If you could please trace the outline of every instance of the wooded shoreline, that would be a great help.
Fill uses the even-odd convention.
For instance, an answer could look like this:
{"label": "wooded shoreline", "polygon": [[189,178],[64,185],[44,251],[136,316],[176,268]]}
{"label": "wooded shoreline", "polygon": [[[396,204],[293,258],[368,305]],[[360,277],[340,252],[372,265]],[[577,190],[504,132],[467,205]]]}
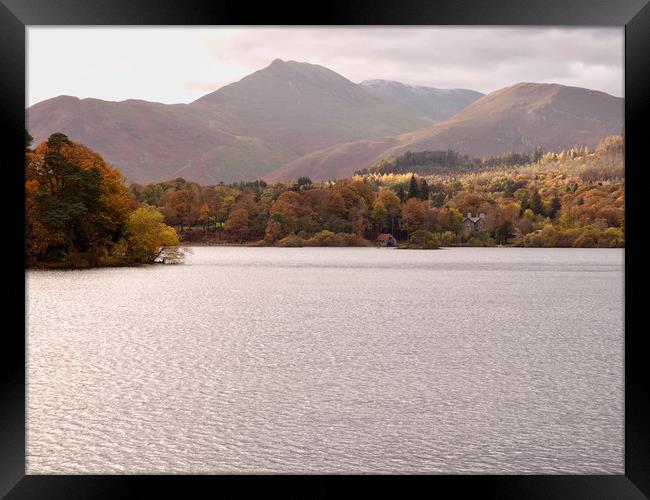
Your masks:
{"label": "wooded shoreline", "polygon": [[417,173],[434,167],[421,164],[453,154],[407,154],[395,160],[395,168],[410,169],[410,173],[392,172],[391,162],[350,178],[333,181],[316,181],[306,178],[272,184],[259,181],[204,186],[182,179],[148,185],[126,184],[122,175],[91,150],[57,132],[32,151],[30,135],[26,134],[25,162],[26,226],[25,239],[26,267],[46,269],[76,269],[149,264],[161,260],[167,263],[183,262],[183,247],[202,246],[288,247],[371,247],[379,243],[401,248],[432,249],[443,247],[533,247],[622,248],[625,241],[625,201],[622,136],[606,137],[596,149],[576,148],[558,153],[536,151],[532,160],[524,155],[498,157],[498,165],[477,172],[439,175]]}

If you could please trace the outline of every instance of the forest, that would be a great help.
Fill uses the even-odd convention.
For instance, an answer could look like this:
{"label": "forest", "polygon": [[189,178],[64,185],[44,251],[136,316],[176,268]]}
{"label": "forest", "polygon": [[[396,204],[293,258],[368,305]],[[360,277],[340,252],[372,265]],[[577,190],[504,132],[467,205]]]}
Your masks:
{"label": "forest", "polygon": [[[30,137],[26,133],[25,160],[26,227],[25,246],[27,265],[73,267],[183,261],[182,245],[329,246],[371,246],[380,233],[392,233],[401,248],[435,248],[453,246],[624,247],[625,203],[622,135],[605,138],[595,149],[575,148],[557,153],[536,151],[530,155],[510,154],[477,161],[450,151],[411,153],[382,163],[396,168],[372,168],[347,179],[319,182],[303,177],[291,182],[269,184],[259,181],[204,186],[182,179],[146,185],[126,184],[121,173],[104,162],[98,154],[58,132],[32,150]],[[463,219],[469,214],[485,214],[481,230],[467,230]]]}
{"label": "forest", "polygon": [[450,149],[441,151],[420,151],[416,152],[408,151],[399,156],[390,156],[376,163],[372,167],[355,172],[355,175],[362,175],[371,173],[378,174],[401,173],[413,173],[423,175],[446,174],[458,174],[479,171],[497,167],[509,167],[538,162],[544,154],[540,147],[536,147],[532,152],[526,153],[511,152],[501,155],[492,156],[484,158],[471,157],[467,155],[463,155]]}
{"label": "forest", "polygon": [[[476,246],[506,245],[536,247],[624,247],[624,223],[625,203],[622,135],[604,138],[596,148],[575,148],[557,153],[535,151],[531,156],[511,154],[484,160],[482,168],[469,172],[426,175],[409,172],[368,171],[339,181],[314,182],[305,176],[293,182],[270,184],[260,181],[227,185],[203,186],[181,179],[142,186],[133,184],[129,187],[136,200],[159,209],[168,224],[176,228],[183,241],[208,244],[237,244],[291,246],[353,246],[370,245],[380,233],[391,232],[403,247]],[[462,225],[467,213],[485,213],[485,226],[482,230],[467,232]],[[424,165],[427,158],[439,158],[439,152],[424,152],[404,156]],[[466,161],[457,154],[451,154],[452,162]]]}

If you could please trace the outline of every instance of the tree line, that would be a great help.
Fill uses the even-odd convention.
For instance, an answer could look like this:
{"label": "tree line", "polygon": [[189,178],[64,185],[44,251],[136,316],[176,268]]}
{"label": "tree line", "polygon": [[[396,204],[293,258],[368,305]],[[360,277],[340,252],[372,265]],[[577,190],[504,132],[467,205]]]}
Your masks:
{"label": "tree line", "polygon": [[478,171],[486,169],[518,166],[536,162],[544,155],[543,150],[538,146],[533,151],[521,153],[513,152],[481,158],[461,154],[451,149],[443,150],[413,152],[409,150],[401,155],[388,157],[381,160],[371,167],[357,171],[354,175],[363,175],[372,173],[379,174],[386,174],[413,173],[421,175],[427,175],[451,173],[464,173]]}
{"label": "tree line", "polygon": [[[405,244],[417,247],[461,245],[477,246],[506,245],[531,246],[617,247],[624,246],[624,192],[622,136],[606,138],[596,149],[576,148],[558,153],[542,153],[538,149],[524,164],[475,172],[429,175],[372,171],[337,181],[314,182],[305,176],[293,182],[270,184],[260,181],[204,186],[179,178],[172,181],[145,185],[131,184],[130,189],[136,201],[155,207],[163,214],[165,223],[176,228],[183,239],[189,241],[287,246],[326,245],[340,246],[369,244],[381,233],[389,232]],[[468,213],[485,213],[485,226],[479,231],[466,231],[463,222]],[[430,152],[412,153],[422,159]]]}

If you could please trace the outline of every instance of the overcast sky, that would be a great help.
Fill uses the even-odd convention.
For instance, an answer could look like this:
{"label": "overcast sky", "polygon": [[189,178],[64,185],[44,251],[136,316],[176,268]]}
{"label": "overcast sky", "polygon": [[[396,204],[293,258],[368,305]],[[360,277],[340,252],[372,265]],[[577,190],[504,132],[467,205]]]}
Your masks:
{"label": "overcast sky", "polygon": [[467,88],[487,93],[521,81],[558,83],[600,90],[616,96],[623,96],[624,28],[421,27],[415,28],[293,28],[237,27],[177,28],[29,27],[27,31],[27,105],[63,94],[109,100],[140,99],[169,103],[190,102],[205,94],[268,65],[276,58],[314,63],[325,66],[356,82],[368,79],[386,79],[441,88]]}

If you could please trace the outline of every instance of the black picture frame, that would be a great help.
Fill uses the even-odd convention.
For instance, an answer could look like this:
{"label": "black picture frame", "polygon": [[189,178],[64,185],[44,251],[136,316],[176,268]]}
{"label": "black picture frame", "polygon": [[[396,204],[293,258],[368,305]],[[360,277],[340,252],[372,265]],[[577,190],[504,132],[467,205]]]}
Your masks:
{"label": "black picture frame", "polygon": [[[5,203],[4,229],[8,231],[0,248],[7,277],[4,331],[2,335],[0,411],[0,494],[13,499],[67,498],[125,498],[160,492],[186,498],[188,488],[202,487],[213,494],[222,493],[227,486],[241,496],[254,488],[267,493],[269,488],[283,492],[302,491],[312,496],[330,491],[347,491],[351,486],[404,493],[404,488],[415,484],[434,494],[453,488],[454,497],[476,496],[492,498],[597,499],[650,498],[650,391],[644,339],[646,332],[641,314],[642,284],[644,266],[641,241],[642,189],[647,186],[648,166],[643,163],[644,134],[643,125],[650,110],[650,6],[646,0],[530,0],[360,1],[295,5],[269,2],[253,6],[245,2],[190,0],[136,0],[103,2],[99,0],[0,0],[0,114],[4,131],[0,134],[3,174],[8,177],[5,187],[12,200]],[[18,264],[24,260],[24,211],[23,178],[25,111],[25,27],[29,25],[233,25],[541,25],[625,27],[625,159],[627,179],[625,277],[625,474],[608,476],[391,476],[387,477],[313,476],[307,479],[288,476],[168,476],[25,476],[25,300],[25,274]]]}

